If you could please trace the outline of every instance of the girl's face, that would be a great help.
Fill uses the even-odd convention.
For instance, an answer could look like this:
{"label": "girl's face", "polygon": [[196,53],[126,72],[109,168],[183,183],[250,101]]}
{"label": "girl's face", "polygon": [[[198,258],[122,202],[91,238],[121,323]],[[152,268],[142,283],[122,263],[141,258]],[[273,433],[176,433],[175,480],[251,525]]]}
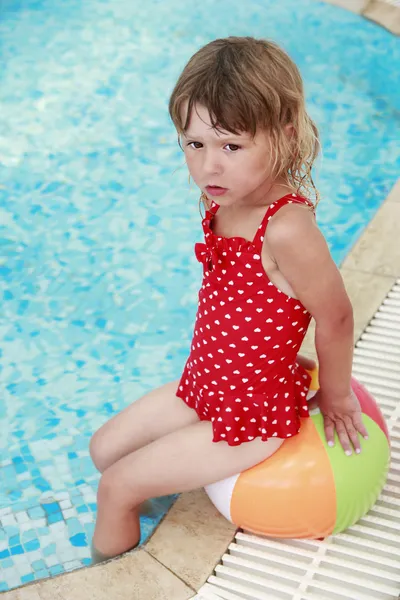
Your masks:
{"label": "girl's face", "polygon": [[211,125],[208,111],[203,105],[196,105],[192,112],[188,129],[182,137],[182,145],[190,174],[197,186],[211,199],[222,205],[228,206],[246,204],[261,205],[272,184],[271,173],[273,162],[268,135],[262,131],[256,133],[255,138],[246,132],[236,135],[226,132],[216,131]]}

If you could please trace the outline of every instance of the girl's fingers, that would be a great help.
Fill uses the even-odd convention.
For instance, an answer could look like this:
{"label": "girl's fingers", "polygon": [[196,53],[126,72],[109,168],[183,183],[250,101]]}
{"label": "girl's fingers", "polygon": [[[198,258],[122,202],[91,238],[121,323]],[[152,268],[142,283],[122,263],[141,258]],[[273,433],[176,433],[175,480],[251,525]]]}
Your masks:
{"label": "girl's fingers", "polygon": [[362,418],[361,414],[359,414],[353,417],[353,424],[356,430],[366,439],[368,439],[368,432],[362,420]]}
{"label": "girl's fingers", "polygon": [[350,439],[348,434],[347,429],[343,421],[339,420],[335,422],[336,430],[340,442],[347,456],[352,454],[352,448],[350,443]]}
{"label": "girl's fingers", "polygon": [[357,430],[350,417],[346,417],[348,418],[345,418],[345,425],[347,432],[347,434],[353,446],[355,451],[357,454],[361,452],[361,448]]}
{"label": "girl's fingers", "polygon": [[335,430],[333,421],[328,417],[324,416],[324,425],[325,435],[327,442],[330,447],[334,446],[334,430]]}
{"label": "girl's fingers", "polygon": [[364,437],[368,437],[367,431],[362,422],[361,416],[357,416],[352,419],[349,417],[345,417],[344,420],[337,420],[333,422],[330,418],[329,420],[332,430],[336,429],[339,440],[346,454],[347,455],[351,455],[354,447],[354,449],[357,454],[361,452],[361,446],[359,436],[360,432]]}

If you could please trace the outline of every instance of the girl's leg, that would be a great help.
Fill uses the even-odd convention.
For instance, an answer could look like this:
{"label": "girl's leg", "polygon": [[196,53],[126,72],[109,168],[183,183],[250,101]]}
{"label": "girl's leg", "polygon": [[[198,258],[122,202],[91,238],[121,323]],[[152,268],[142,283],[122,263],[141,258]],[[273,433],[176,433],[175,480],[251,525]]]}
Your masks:
{"label": "girl's leg", "polygon": [[269,457],[279,448],[284,440],[273,438],[263,443],[259,438],[233,447],[224,442],[212,443],[212,427],[210,422],[202,421],[185,427],[168,434],[122,458],[105,471],[100,482],[98,492],[98,515],[93,540],[93,547],[105,557],[111,557],[122,553],[138,544],[140,537],[138,506],[148,498],[193,490],[235,474],[247,469]]}
{"label": "girl's leg", "polygon": [[190,425],[199,421],[196,412],[190,408],[179,398],[175,394],[180,380],[176,380],[151,391],[127,407],[104,424],[92,437],[90,443],[90,454],[97,469],[102,472],[126,455],[177,429]]}

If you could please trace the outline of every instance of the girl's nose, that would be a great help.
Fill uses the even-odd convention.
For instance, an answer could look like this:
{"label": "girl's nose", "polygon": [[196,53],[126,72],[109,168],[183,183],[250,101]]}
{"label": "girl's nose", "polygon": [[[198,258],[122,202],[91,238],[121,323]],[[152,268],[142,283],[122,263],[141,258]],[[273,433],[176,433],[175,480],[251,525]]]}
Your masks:
{"label": "girl's nose", "polygon": [[211,175],[215,174],[219,174],[221,171],[221,165],[215,153],[211,152],[206,152],[203,164],[203,169],[205,173]]}

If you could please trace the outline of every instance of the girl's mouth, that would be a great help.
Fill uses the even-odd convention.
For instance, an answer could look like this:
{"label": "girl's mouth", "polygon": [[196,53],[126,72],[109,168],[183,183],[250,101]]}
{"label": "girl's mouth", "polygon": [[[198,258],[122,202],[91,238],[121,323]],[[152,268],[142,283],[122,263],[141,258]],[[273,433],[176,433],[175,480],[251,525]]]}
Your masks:
{"label": "girl's mouth", "polygon": [[221,196],[225,194],[228,190],[229,189],[218,186],[206,186],[206,188],[205,189],[208,194],[212,196]]}

